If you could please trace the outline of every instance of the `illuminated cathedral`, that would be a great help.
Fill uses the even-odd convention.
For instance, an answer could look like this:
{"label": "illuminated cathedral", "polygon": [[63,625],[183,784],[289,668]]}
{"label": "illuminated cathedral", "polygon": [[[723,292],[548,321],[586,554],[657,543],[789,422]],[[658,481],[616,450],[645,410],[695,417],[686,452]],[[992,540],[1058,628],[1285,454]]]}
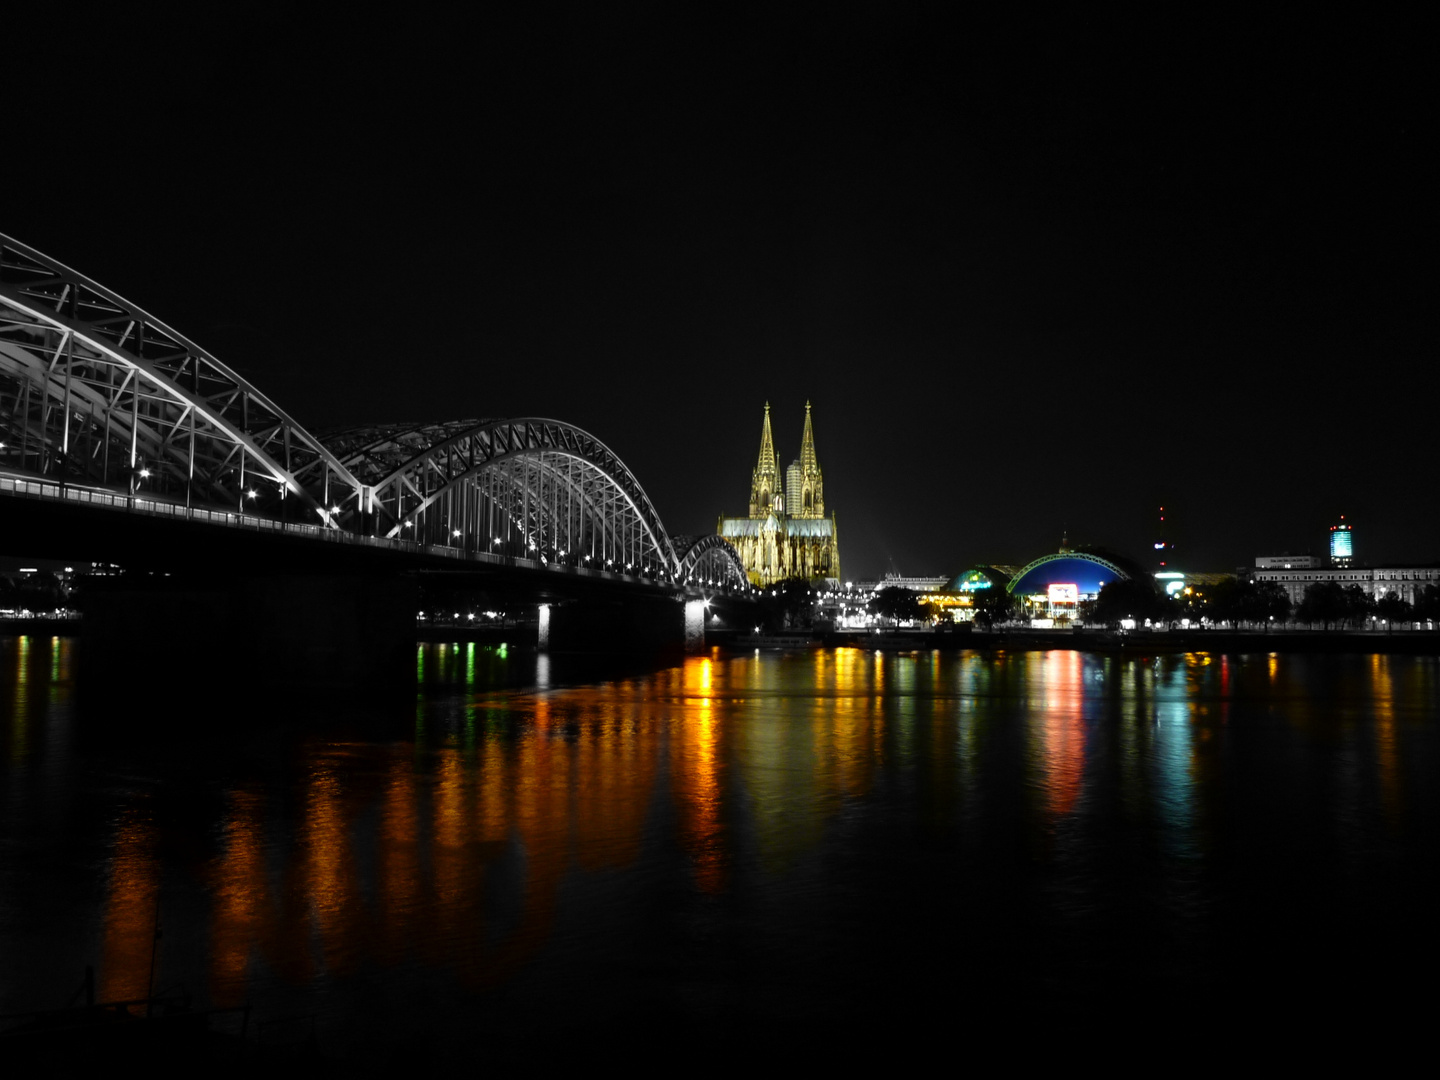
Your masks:
{"label": "illuminated cathedral", "polygon": [[737,550],[752,583],[761,587],[790,578],[839,580],[840,574],[835,515],[825,515],[822,476],[816,456],[809,401],[807,405],[800,454],[782,476],[771,431],[770,406],[766,402],[759,458],[752,475],[748,517],[721,517],[717,532]]}

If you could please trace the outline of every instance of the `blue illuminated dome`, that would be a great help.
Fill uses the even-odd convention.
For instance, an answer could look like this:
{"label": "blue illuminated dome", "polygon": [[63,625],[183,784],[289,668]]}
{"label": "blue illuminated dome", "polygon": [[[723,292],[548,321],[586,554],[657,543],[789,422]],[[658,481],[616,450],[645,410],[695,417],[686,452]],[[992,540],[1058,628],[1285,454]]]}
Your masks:
{"label": "blue illuminated dome", "polygon": [[1103,558],[1076,552],[1064,552],[1037,559],[1022,569],[1008,587],[1012,594],[1022,596],[1047,593],[1051,584],[1074,584],[1080,597],[1097,595],[1103,585],[1116,580],[1124,580],[1129,577],[1120,567]]}

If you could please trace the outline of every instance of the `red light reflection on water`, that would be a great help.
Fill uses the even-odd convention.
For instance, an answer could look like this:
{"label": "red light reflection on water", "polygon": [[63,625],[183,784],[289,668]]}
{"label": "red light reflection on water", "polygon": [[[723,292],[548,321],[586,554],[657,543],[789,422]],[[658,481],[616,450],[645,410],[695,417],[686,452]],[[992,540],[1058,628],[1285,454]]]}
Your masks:
{"label": "red light reflection on water", "polygon": [[1073,650],[1054,650],[1044,654],[1040,676],[1044,696],[1040,719],[1040,747],[1041,783],[1044,794],[1046,815],[1052,822],[1072,812],[1082,790],[1085,766],[1085,728],[1083,716],[1084,688],[1083,655]]}

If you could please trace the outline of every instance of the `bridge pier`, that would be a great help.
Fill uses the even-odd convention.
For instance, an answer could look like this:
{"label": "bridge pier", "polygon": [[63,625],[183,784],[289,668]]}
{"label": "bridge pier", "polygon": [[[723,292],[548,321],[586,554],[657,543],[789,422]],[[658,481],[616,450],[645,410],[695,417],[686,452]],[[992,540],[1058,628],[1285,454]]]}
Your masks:
{"label": "bridge pier", "polygon": [[706,601],[692,599],[684,602],[684,642],[687,655],[695,655],[703,652],[705,644],[705,623]]}
{"label": "bridge pier", "polygon": [[82,633],[82,694],[88,687],[108,697],[128,690],[212,692],[216,704],[242,700],[256,693],[378,701],[403,700],[414,693],[417,589],[413,580],[399,576],[261,574],[216,580],[191,577],[130,577],[103,584],[87,594]]}

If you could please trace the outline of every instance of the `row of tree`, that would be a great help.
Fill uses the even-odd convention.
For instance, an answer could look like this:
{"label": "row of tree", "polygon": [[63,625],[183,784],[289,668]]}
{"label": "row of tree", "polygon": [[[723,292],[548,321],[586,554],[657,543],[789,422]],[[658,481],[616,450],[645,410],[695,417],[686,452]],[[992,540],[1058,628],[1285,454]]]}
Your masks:
{"label": "row of tree", "polygon": [[1170,626],[1186,618],[1234,628],[1266,626],[1293,620],[1328,629],[1358,628],[1368,625],[1371,619],[1384,620],[1388,627],[1409,622],[1440,619],[1440,586],[1427,585],[1417,593],[1414,604],[1407,602],[1392,590],[1377,600],[1356,585],[1343,586],[1333,581],[1311,583],[1298,606],[1293,606],[1287,593],[1278,583],[1227,578],[1208,586],[1196,587],[1170,598],[1144,579],[1109,582],[1083,616],[1087,622],[1118,626],[1123,618]]}
{"label": "row of tree", "polygon": [[[1342,586],[1337,582],[1316,582],[1308,587],[1301,603],[1295,607],[1279,583],[1226,578],[1210,585],[1195,586],[1171,597],[1147,577],[1135,577],[1106,583],[1095,600],[1080,604],[1077,614],[1084,624],[1117,627],[1126,619],[1139,624],[1174,626],[1185,620],[1235,628],[1265,628],[1292,620],[1330,629],[1363,627],[1373,618],[1392,626],[1418,620],[1440,620],[1440,586],[1428,585],[1418,592],[1412,605],[1393,592],[1374,600],[1357,585]],[[771,587],[761,595],[765,623],[771,628],[811,626],[816,592],[810,581],[791,579]],[[898,586],[881,589],[866,605],[870,614],[893,625],[909,622],[938,622],[949,614],[923,601],[918,593]],[[1006,623],[1021,613],[1021,601],[998,584],[971,593],[975,623],[985,629]]]}
{"label": "row of tree", "polygon": [[[1428,585],[1418,592],[1413,605],[1391,592],[1376,600],[1357,585],[1342,586],[1337,582],[1316,582],[1309,586],[1300,605],[1293,606],[1286,591],[1279,583],[1228,578],[1169,597],[1147,578],[1129,578],[1105,584],[1095,600],[1081,604],[1077,614],[1086,624],[1116,627],[1129,618],[1140,624],[1175,626],[1185,619],[1234,628],[1266,628],[1292,620],[1329,629],[1364,627],[1373,619],[1384,621],[1387,626],[1425,620],[1440,620],[1440,586]],[[881,590],[869,604],[869,613],[894,623],[909,621],[934,621],[941,616],[914,592],[900,587]],[[1020,600],[998,585],[972,593],[975,623],[987,629],[1008,621],[1020,612]]]}
{"label": "row of tree", "polygon": [[1342,586],[1337,582],[1317,582],[1308,587],[1296,613],[1296,619],[1312,625],[1319,623],[1327,628],[1364,626],[1372,619],[1380,620],[1390,627],[1397,623],[1440,619],[1440,585],[1427,585],[1417,591],[1414,603],[1407,602],[1392,590],[1379,598],[1370,597],[1357,585]]}

